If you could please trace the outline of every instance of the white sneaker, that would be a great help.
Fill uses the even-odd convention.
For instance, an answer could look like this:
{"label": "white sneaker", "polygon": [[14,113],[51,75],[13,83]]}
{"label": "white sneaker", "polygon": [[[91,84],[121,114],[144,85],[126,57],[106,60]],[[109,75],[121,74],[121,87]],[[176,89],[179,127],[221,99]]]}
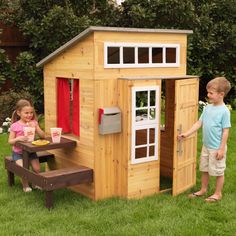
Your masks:
{"label": "white sneaker", "polygon": [[30,187],[26,187],[22,189],[24,190],[23,191],[27,193],[27,192],[31,192],[32,190],[32,188]]}
{"label": "white sneaker", "polygon": [[32,188],[35,189],[42,190],[42,188],[40,186],[36,185],[32,185]]}

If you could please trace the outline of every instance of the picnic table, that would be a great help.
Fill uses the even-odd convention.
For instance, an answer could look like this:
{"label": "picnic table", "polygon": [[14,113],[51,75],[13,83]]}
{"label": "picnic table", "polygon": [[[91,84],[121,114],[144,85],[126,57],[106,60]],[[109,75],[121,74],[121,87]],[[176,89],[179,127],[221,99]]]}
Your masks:
{"label": "picnic table", "polygon": [[62,137],[60,143],[54,143],[52,142],[52,138],[49,137],[45,139],[50,142],[49,143],[45,145],[39,146],[35,145],[30,142],[26,142],[20,141],[15,144],[22,149],[23,167],[29,169],[29,157],[30,153],[33,153],[41,151],[46,151],[54,149],[69,148],[74,148],[76,145],[76,141],[72,140]]}
{"label": "picnic table", "polygon": [[[14,186],[14,174],[26,179],[29,182],[42,188],[43,191],[45,191],[45,206],[49,209],[53,207],[53,190],[66,187],[83,183],[89,183],[93,182],[93,170],[87,167],[79,165],[73,166],[68,168],[64,168],[37,173],[34,172],[29,169],[29,157],[31,153],[37,153],[40,162],[47,161],[50,159],[54,158],[54,155],[48,152],[48,150],[69,148],[72,149],[76,147],[77,143],[76,141],[66,138],[62,137],[60,143],[52,143],[52,138],[46,138],[49,142],[48,144],[40,146],[36,146],[30,142],[24,142],[20,141],[15,144],[22,149],[23,166],[18,165],[9,156],[5,158],[5,167],[8,173],[8,182],[9,186]],[[67,158],[71,158],[68,155]]]}

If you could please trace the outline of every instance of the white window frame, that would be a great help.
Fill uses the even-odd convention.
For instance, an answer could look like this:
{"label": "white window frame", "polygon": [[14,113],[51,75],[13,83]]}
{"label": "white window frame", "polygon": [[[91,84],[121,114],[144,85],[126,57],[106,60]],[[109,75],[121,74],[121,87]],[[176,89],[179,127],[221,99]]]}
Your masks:
{"label": "white window frame", "polygon": [[[121,42],[117,43],[113,42],[105,42],[104,45],[104,68],[136,68],[165,67],[179,67],[180,65],[180,44],[162,44],[142,43],[127,43]],[[108,51],[108,47],[119,47],[119,49],[120,63],[114,64],[108,64],[108,59],[107,55]],[[131,47],[135,48],[135,63],[131,64],[130,63],[124,64],[123,61],[123,48],[126,47]],[[138,48],[149,48],[149,63],[138,63]],[[152,48],[163,48],[163,62],[161,63],[152,63]],[[166,48],[175,48],[176,50],[176,63],[166,63]]]}
{"label": "white window frame", "polygon": [[[158,136],[159,130],[159,115],[160,106],[159,102],[160,86],[148,86],[146,87],[132,87],[132,130],[131,137],[132,135],[131,146],[131,164],[134,164],[147,162],[151,161],[158,160],[158,148],[159,139],[158,141],[159,135]],[[151,120],[148,119],[143,121],[136,121],[136,111],[140,109],[136,107],[136,92],[140,92],[141,91],[148,91],[148,103],[146,108],[148,109],[148,113],[149,115],[149,110],[154,107],[155,107],[155,119]],[[147,144],[143,145],[137,145],[136,147],[136,130],[141,130],[143,129],[147,129]],[[136,159],[135,156],[135,152],[136,148],[140,148],[143,147],[147,147],[147,157],[140,158]],[[154,128],[155,130],[154,143],[149,144],[149,132],[150,128]],[[152,91],[155,90],[156,92],[155,102],[155,106],[150,106],[150,91]],[[149,156],[149,148],[150,146],[154,146],[154,156]]]}

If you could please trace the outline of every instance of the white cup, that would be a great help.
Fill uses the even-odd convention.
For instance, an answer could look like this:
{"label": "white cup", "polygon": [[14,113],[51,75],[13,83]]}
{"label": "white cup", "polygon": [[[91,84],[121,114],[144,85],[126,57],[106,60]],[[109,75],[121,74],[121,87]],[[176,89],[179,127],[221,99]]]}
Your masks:
{"label": "white cup", "polygon": [[62,128],[50,128],[52,141],[54,143],[60,143],[61,137]]}
{"label": "white cup", "polygon": [[27,141],[31,142],[34,141],[35,135],[35,127],[25,127],[23,128],[24,134],[24,136],[27,137]]}

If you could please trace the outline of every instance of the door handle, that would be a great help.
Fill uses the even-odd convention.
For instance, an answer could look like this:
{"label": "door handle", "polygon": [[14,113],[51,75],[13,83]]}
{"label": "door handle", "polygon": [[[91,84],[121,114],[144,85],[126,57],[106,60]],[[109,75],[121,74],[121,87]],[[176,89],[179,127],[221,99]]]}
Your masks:
{"label": "door handle", "polygon": [[[180,139],[181,140],[177,139],[177,153],[180,157],[181,156],[183,152],[182,145],[182,141],[184,140]],[[177,130],[179,136],[182,132],[182,124],[180,124],[178,129]]]}

